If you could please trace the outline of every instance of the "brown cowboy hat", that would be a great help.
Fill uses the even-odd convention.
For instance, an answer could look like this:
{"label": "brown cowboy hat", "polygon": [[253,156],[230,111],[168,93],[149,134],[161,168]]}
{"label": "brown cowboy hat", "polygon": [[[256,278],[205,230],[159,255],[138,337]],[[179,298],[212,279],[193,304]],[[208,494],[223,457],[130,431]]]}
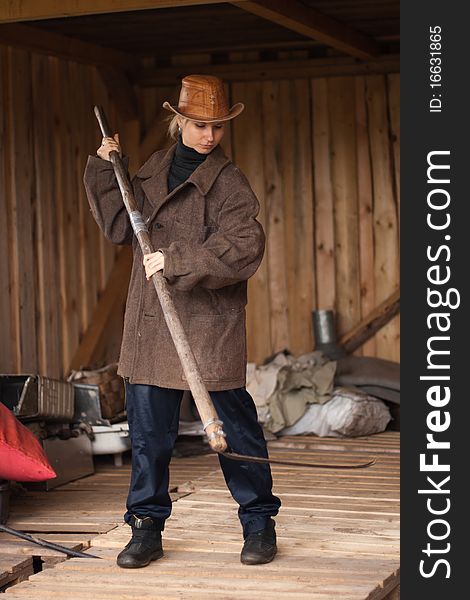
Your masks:
{"label": "brown cowboy hat", "polygon": [[227,100],[222,80],[216,76],[204,75],[190,75],[182,79],[182,85],[179,98],[178,106],[173,106],[167,101],[163,102],[163,107],[184,118],[194,121],[204,122],[208,123],[226,121],[232,119],[238,115],[244,110],[244,103],[238,103],[229,109]]}

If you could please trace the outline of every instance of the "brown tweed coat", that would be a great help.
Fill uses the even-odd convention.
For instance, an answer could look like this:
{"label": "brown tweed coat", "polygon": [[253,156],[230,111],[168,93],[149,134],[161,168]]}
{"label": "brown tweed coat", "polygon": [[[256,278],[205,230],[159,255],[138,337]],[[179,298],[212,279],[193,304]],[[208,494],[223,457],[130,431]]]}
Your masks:
{"label": "brown tweed coat", "polygon": [[[265,240],[263,229],[257,219],[259,204],[244,175],[217,146],[183,184],[168,194],[167,177],[175,146],[168,149],[154,153],[138,172],[133,181],[135,197],[149,229],[153,247],[162,251],[165,257],[164,276],[208,390],[223,390],[244,387],[246,379],[246,350],[245,307],[247,300],[247,280],[255,273],[263,256]],[[131,382],[178,389],[189,389],[171,338],[152,282],[146,280],[140,248],[133,234],[110,162],[90,155],[85,171],[84,182],[93,215],[107,239],[117,244],[133,244],[134,259],[127,300],[119,367],[119,373]]]}

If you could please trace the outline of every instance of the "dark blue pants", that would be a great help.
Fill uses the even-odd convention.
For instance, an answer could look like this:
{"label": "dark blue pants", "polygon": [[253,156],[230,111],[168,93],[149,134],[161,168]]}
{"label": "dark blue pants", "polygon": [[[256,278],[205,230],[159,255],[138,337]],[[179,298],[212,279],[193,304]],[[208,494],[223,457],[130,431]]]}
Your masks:
{"label": "dark blue pants", "polygon": [[[168,490],[169,484],[169,464],[178,432],[180,407],[183,391],[126,382],[126,402],[130,434],[132,442],[132,474],[124,519],[128,523],[132,514],[152,517],[163,530],[165,521],[171,514],[171,501]],[[239,506],[238,512],[245,536],[249,533],[263,528],[270,517],[276,515],[281,504],[279,499],[272,494],[272,479],[269,465],[233,461],[219,455],[219,460],[228,488]],[[219,418],[223,421],[228,444],[234,452],[250,455],[268,457],[262,429],[257,420],[257,412],[252,398],[244,387],[232,390],[209,392]]]}

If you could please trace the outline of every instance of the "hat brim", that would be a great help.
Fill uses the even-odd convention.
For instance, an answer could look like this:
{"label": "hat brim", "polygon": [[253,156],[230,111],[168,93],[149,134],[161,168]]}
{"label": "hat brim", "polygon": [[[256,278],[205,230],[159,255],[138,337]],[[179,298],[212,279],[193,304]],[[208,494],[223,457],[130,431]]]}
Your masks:
{"label": "hat brim", "polygon": [[177,106],[173,106],[167,101],[165,101],[162,106],[166,109],[184,118],[195,122],[208,123],[215,123],[227,121],[232,119],[239,115],[244,109],[244,103],[237,103],[230,109],[228,114],[223,117],[220,117],[212,119],[202,118],[198,116],[185,113],[179,110]]}

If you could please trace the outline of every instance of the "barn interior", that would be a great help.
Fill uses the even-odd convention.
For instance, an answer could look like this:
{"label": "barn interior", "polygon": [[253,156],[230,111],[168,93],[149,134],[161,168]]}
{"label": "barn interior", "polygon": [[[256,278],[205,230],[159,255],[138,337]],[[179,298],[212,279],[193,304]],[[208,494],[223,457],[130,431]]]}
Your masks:
{"label": "barn interior", "polygon": [[[239,541],[235,509],[218,470],[217,459],[197,437],[184,437],[174,459],[171,485],[175,522],[168,532],[169,553],[166,565],[154,564],[139,581],[119,573],[112,560],[128,535],[121,523],[130,469],[130,452],[89,456],[73,467],[77,456],[87,452],[65,436],[62,424],[22,419],[47,448],[62,476],[54,485],[10,485],[8,526],[102,557],[102,561],[73,558],[0,534],[0,585],[11,597],[68,598],[189,597],[243,598],[278,591],[291,598],[395,599],[399,597],[398,536],[399,394],[396,383],[399,354],[400,81],[399,76],[399,4],[397,0],[241,0],[232,2],[156,0],[30,1],[0,3],[0,316],[3,342],[0,346],[0,372],[22,386],[28,378],[66,382],[73,373],[85,385],[100,384],[97,421],[122,423],[123,400],[115,370],[96,371],[117,362],[132,258],[130,247],[112,246],[100,232],[89,209],[82,180],[87,157],[94,154],[102,139],[92,109],[101,104],[120,139],[133,175],[154,151],[171,145],[163,101],[177,102],[181,78],[190,73],[215,74],[224,80],[231,103],[243,101],[246,110],[226,128],[223,150],[245,173],[262,206],[259,218],[267,235],[265,258],[248,287],[247,324],[248,360],[255,370],[277,355],[300,357],[319,348],[318,310],[334,314],[334,345],[351,357],[374,359],[372,376],[361,384],[378,389],[377,365],[391,367],[380,381],[390,391],[387,404],[393,418],[383,433],[347,438],[267,434],[272,458],[351,463],[373,456],[377,464],[361,471],[305,470],[272,467],[286,510],[279,518],[280,555],[264,572],[261,567],[246,573],[237,560]],[[149,589],[151,575],[161,582],[158,593]],[[199,445],[198,457],[186,449]],[[109,398],[107,417],[102,397]],[[209,551],[203,540],[213,537]],[[188,570],[184,582],[177,574]]]}

